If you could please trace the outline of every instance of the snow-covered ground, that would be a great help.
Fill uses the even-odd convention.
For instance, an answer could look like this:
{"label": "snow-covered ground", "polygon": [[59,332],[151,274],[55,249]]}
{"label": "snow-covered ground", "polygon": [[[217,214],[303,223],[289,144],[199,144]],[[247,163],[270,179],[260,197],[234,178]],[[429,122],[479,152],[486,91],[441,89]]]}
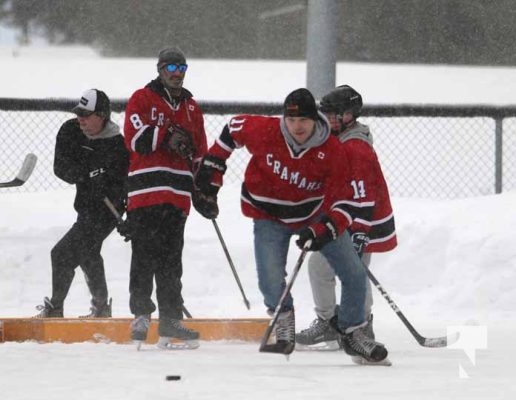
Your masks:
{"label": "snow-covered ground", "polygon": [[[383,299],[376,292],[374,312],[377,337],[388,346],[393,367],[356,367],[344,353],[293,353],[288,363],[283,356],[258,353],[258,343],[203,342],[196,351],[162,352],[149,345],[139,353],[131,345],[0,343],[0,393],[2,399],[196,399],[311,399],[348,397],[366,399],[430,399],[513,398],[516,393],[511,364],[516,355],[513,339],[516,329],[516,251],[515,214],[516,191],[497,195],[455,200],[393,199],[400,245],[395,251],[373,257],[372,271],[420,333],[429,337],[446,335],[448,326],[487,328],[487,348],[477,350],[474,364],[462,349],[430,349],[419,346]],[[72,206],[74,189],[53,192],[0,194],[0,316],[30,316],[36,313],[34,306],[51,293],[50,249],[72,224],[75,216]],[[251,222],[240,215],[238,184],[231,184],[221,189],[219,225],[252,307],[247,311],[211,223],[193,212],[187,223],[184,257],[184,295],[187,308],[196,317],[266,317],[257,285],[253,256]],[[338,69],[340,78],[360,89],[370,103],[390,102],[516,104],[516,69],[462,68],[455,78],[450,67],[342,65]],[[32,58],[22,49],[15,58],[2,53],[2,97],[78,97],[87,87],[103,88],[115,98],[124,98],[154,75],[154,60],[104,60],[90,54],[77,53],[66,60],[48,55],[42,50]],[[244,63],[192,60],[187,85],[202,100],[260,100],[281,101],[289,91],[305,84],[303,63]],[[130,316],[128,305],[129,246],[115,232],[106,240],[103,251],[114,316]],[[298,329],[306,327],[314,317],[308,279],[303,268],[293,288]],[[89,294],[79,269],[65,306],[65,316],[78,316],[89,308]],[[436,82],[446,80],[449,89],[435,98]],[[300,252],[292,245],[288,270],[292,268]],[[165,381],[165,375],[181,375],[181,381]],[[424,70],[424,79],[409,80]],[[479,97],[479,85],[488,90]],[[461,378],[460,367],[470,378]],[[388,71],[400,70],[399,76]]]}
{"label": "snow-covered ground", "polygon": [[[0,57],[2,64],[0,83],[2,97],[37,98],[57,97],[76,98],[86,89],[93,87],[102,88],[112,99],[126,99],[138,88],[146,84],[156,73],[156,59],[102,58],[89,49],[73,47],[50,48],[0,46]],[[336,70],[336,79],[339,84],[347,83],[358,89],[368,104],[481,104],[516,105],[516,68],[504,67],[473,67],[438,65],[406,65],[363,63],[338,63]],[[243,61],[212,59],[189,59],[186,53],[189,68],[185,85],[200,100],[208,101],[281,102],[292,89],[306,86],[306,63],[302,61],[249,60]]]}
{"label": "snow-covered ground", "polygon": [[[502,195],[442,202],[394,198],[400,245],[393,253],[376,256],[372,268],[377,277],[419,332],[428,337],[447,335],[447,326],[487,327],[488,338],[487,349],[477,350],[475,366],[461,349],[429,349],[418,345],[383,299],[375,294],[375,325],[378,338],[388,346],[394,367],[355,367],[342,352],[321,354],[295,352],[288,363],[283,356],[258,353],[258,343],[202,342],[198,351],[162,352],[149,345],[144,352],[136,352],[132,346],[111,344],[63,344],[5,343],[0,345],[0,381],[4,399],[121,399],[230,399],[237,398],[306,399],[348,396],[364,398],[411,399],[415,397],[429,399],[512,398],[516,392],[511,366],[516,352],[512,339],[515,333],[516,279],[514,236],[516,191]],[[184,293],[187,308],[196,317],[265,317],[253,262],[251,223],[240,215],[238,207],[238,189],[237,185],[223,188],[220,200],[222,210],[218,222],[251,305],[250,312],[246,309],[212,225],[194,212],[189,220],[186,231]],[[49,251],[73,220],[71,190],[53,193],[5,194],[0,197],[0,248],[0,316],[31,316],[45,295],[50,295],[50,274]],[[115,233],[108,238],[103,249],[110,292],[114,302],[114,316],[129,316],[128,301],[129,246]],[[306,327],[313,317],[311,296],[306,272],[303,268],[293,288],[299,328]],[[65,307],[66,316],[78,316],[88,309],[89,296],[82,273],[78,271]],[[299,252],[293,245],[288,270],[292,269]],[[182,376],[182,381],[164,381],[168,374]],[[459,378],[459,363],[470,378]]]}

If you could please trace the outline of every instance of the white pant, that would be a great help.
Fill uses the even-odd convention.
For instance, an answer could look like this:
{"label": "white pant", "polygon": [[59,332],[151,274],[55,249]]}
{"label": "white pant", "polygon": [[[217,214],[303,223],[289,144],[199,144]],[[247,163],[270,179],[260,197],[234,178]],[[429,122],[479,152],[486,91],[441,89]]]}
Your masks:
{"label": "white pant", "polygon": [[[336,276],[334,271],[324,256],[319,252],[312,252],[308,261],[308,271],[315,307],[314,309],[317,316],[325,320],[330,320],[336,313],[336,295],[335,291],[336,285]],[[364,306],[366,321],[370,314],[373,302],[372,292],[370,280],[367,278],[366,294]],[[371,257],[371,253],[364,253],[362,257],[362,261],[365,267],[369,268]]]}

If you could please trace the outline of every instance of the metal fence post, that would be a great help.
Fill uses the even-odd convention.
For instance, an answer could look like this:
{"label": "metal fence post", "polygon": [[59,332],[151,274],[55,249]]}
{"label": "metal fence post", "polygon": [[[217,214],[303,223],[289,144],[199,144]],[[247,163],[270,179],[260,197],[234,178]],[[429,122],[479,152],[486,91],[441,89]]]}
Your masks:
{"label": "metal fence post", "polygon": [[495,120],[495,193],[500,194],[503,189],[503,118],[497,117]]}

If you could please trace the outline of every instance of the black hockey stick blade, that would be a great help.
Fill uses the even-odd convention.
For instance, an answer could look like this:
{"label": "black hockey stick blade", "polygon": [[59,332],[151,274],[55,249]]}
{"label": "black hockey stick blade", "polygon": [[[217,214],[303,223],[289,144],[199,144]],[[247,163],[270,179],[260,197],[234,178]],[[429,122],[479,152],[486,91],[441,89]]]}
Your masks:
{"label": "black hockey stick blade", "polygon": [[294,351],[295,347],[295,343],[291,342],[283,341],[284,342],[279,342],[268,344],[261,345],[259,349],[260,352],[272,353],[288,355],[292,353]]}
{"label": "black hockey stick blade", "polygon": [[23,185],[28,179],[32,173],[34,169],[37,162],[37,158],[36,154],[28,153],[25,158],[21,168],[16,177],[12,181],[0,183],[0,188],[17,187]]}

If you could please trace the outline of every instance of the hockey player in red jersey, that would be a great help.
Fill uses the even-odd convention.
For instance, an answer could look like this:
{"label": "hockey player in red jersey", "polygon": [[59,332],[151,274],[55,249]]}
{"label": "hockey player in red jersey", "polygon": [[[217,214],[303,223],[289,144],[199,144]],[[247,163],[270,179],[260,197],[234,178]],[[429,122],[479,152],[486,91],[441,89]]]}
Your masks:
{"label": "hockey player in red jersey", "polygon": [[[332,128],[332,134],[338,137],[343,146],[349,149],[348,153],[351,157],[351,173],[354,198],[363,198],[368,197],[373,204],[373,211],[371,216],[352,225],[349,229],[353,243],[364,264],[368,267],[372,253],[392,250],[397,245],[394,220],[388,189],[376,154],[373,147],[373,139],[368,126],[361,124],[358,120],[362,107],[362,96],[349,85],[342,85],[328,93],[321,99],[320,110],[327,116]],[[316,318],[309,328],[302,331],[296,335],[297,349],[313,349],[338,350],[338,334],[331,326],[330,321],[336,313],[335,273],[321,252],[313,252],[308,260],[308,270],[315,306]],[[368,281],[365,307],[365,317],[369,323],[363,328],[365,333],[374,338],[371,309],[372,301],[371,285]]]}
{"label": "hockey player in red jersey", "polygon": [[[155,278],[159,317],[159,347],[170,348],[170,338],[186,340],[192,345],[199,337],[198,333],[183,326],[181,322],[183,301],[181,292],[182,258],[185,222],[190,211],[193,188],[192,166],[198,162],[207,151],[207,142],[202,111],[188,90],[183,87],[183,82],[188,66],[184,55],[178,48],[166,48],[159,53],[157,67],[158,77],[134,93],[129,100],[126,108],[124,129],[126,146],[130,153],[130,164],[128,178],[128,219],[119,231],[132,241],[132,255],[130,277],[130,310],[135,316],[132,326],[132,339],[140,344],[146,339],[151,314],[157,309],[151,298]],[[216,204],[201,200],[193,203],[199,212],[210,219],[217,216]]]}
{"label": "hockey player in red jersey", "polygon": [[[299,247],[322,252],[330,262],[342,284],[341,307],[338,322],[346,352],[351,355],[357,355],[371,362],[381,361],[387,357],[387,351],[383,345],[365,337],[360,328],[368,322],[364,318],[364,305],[367,277],[347,232],[356,215],[369,212],[367,198],[354,199],[349,173],[351,169],[348,156],[336,137],[331,135],[328,120],[318,111],[312,94],[305,88],[294,90],[284,101],[284,112],[282,118],[251,115],[240,115],[232,118],[202,161],[196,177],[196,184],[204,194],[215,196],[222,183],[222,175],[226,169],[225,162],[235,149],[245,146],[252,156],[246,168],[241,197],[241,206],[244,215],[253,219],[254,227],[254,245],[259,287],[269,314],[273,313],[285,288],[286,264],[290,239],[295,235],[300,235],[296,242]],[[295,319],[293,298],[289,295],[283,306],[276,325],[276,341],[295,344]],[[351,259],[349,263],[342,263],[344,259]]]}

